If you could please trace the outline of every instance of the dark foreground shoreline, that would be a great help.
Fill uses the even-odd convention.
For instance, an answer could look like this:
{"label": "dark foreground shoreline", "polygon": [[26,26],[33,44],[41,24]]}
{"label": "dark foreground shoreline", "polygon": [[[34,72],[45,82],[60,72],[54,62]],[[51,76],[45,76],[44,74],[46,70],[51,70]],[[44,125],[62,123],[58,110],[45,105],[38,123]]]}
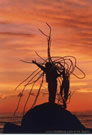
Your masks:
{"label": "dark foreground shoreline", "polygon": [[29,110],[23,117],[21,122],[21,126],[15,125],[17,124],[10,123],[6,123],[4,127],[4,133],[59,133],[64,134],[79,133],[77,134],[83,133],[85,134],[92,133],[92,129],[86,128],[85,127],[77,118],[77,117],[70,112],[62,108],[63,107],[57,104],[45,103],[40,105],[39,105],[35,107],[34,108]]}

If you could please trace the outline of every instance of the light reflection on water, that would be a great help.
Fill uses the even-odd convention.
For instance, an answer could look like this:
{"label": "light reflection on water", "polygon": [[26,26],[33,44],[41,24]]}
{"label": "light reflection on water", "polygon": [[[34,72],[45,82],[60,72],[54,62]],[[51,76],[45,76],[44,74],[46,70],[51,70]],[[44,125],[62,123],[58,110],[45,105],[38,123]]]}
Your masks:
{"label": "light reflection on water", "polygon": [[11,122],[16,124],[19,125],[21,124],[22,115],[20,114],[18,114],[14,117],[13,113],[3,113],[5,114],[0,114],[0,133],[2,133],[4,125],[6,122]]}
{"label": "light reflection on water", "polygon": [[75,114],[77,117],[86,128],[92,128],[92,112],[76,112],[72,114]]}

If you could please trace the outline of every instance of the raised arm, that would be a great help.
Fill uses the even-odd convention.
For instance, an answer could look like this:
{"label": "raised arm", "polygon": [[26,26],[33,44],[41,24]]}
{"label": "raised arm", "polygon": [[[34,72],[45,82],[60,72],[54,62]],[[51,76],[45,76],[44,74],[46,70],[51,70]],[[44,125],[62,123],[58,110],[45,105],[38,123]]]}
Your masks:
{"label": "raised arm", "polygon": [[37,66],[45,72],[45,67],[44,67],[38,63],[36,61],[32,60],[32,63],[37,65]]}

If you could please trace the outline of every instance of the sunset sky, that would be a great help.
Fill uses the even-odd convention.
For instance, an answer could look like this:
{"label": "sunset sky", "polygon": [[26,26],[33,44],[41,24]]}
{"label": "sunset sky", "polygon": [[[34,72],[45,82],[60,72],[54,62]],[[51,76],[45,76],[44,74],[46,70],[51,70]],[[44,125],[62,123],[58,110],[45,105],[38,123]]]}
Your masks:
{"label": "sunset sky", "polygon": [[[39,28],[47,34],[50,32],[46,24],[46,22],[51,26],[52,30],[51,56],[75,56],[77,60],[77,66],[81,68],[86,74],[86,78],[81,80],[71,75],[71,85],[70,89],[73,93],[70,104],[68,104],[68,111],[92,111],[92,51],[92,1],[90,0],[32,0],[0,0],[0,112],[13,112],[16,108],[17,103],[18,99],[18,93],[22,90],[14,90],[17,85],[29,75],[37,68],[35,65],[30,64],[26,64],[20,61],[20,59],[29,61],[36,60],[39,62],[41,62],[40,58],[35,54],[34,50],[38,52],[39,55],[45,59],[47,58],[47,39],[40,33]],[[22,101],[20,105],[19,111],[22,111],[25,99],[28,94],[28,90],[26,90]],[[38,103],[47,102],[47,96],[40,95]],[[30,98],[29,106],[31,106],[31,100]],[[78,71],[75,73],[79,75]],[[32,95],[32,100],[34,97]],[[45,87],[44,85],[44,89],[46,89]],[[34,91],[36,91],[36,87],[35,89]]]}

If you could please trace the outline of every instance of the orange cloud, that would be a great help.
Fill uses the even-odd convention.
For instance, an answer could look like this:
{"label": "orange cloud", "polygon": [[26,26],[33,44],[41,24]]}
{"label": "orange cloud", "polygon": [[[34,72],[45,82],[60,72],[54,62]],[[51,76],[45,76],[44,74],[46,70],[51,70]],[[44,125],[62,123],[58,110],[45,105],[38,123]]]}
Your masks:
{"label": "orange cloud", "polygon": [[25,37],[33,37],[33,35],[32,34],[24,33],[19,33],[7,32],[0,32],[0,35],[9,36],[13,37],[11,36],[17,36],[22,37],[20,36]]}

